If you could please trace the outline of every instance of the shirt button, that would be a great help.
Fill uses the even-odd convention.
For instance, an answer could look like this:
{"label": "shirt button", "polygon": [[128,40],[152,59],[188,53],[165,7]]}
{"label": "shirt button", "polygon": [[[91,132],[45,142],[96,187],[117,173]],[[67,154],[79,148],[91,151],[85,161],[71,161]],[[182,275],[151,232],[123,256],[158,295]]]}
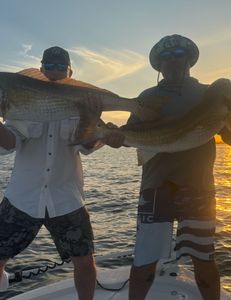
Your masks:
{"label": "shirt button", "polygon": [[48,154],[50,155],[53,154],[49,152]]}
{"label": "shirt button", "polygon": [[51,170],[48,168],[47,171],[48,172]]}
{"label": "shirt button", "polygon": [[46,185],[43,187],[47,188],[49,186]]}
{"label": "shirt button", "polygon": [[49,137],[52,137],[54,135],[50,134]]}

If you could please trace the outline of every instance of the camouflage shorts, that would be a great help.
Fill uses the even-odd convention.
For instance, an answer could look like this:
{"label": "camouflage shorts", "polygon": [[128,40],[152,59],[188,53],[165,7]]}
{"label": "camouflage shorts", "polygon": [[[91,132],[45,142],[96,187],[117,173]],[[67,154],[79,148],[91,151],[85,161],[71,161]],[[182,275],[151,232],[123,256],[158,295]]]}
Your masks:
{"label": "camouflage shorts", "polygon": [[0,204],[0,260],[14,257],[25,249],[33,240],[36,236],[42,225],[44,225],[50,233],[62,260],[66,260],[73,256],[85,256],[93,253],[94,249],[93,242],[93,233],[88,213],[85,207],[84,207],[65,215],[52,218],[46,217],[44,219],[34,218],[12,206],[8,200],[5,197]]}

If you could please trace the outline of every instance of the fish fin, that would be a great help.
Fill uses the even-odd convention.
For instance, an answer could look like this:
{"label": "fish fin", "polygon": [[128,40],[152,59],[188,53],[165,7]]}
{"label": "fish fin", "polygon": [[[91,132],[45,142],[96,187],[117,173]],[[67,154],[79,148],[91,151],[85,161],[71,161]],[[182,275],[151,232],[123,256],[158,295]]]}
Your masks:
{"label": "fish fin", "polygon": [[137,156],[138,166],[142,166],[143,165],[151,159],[157,154],[155,151],[147,150],[137,149]]}

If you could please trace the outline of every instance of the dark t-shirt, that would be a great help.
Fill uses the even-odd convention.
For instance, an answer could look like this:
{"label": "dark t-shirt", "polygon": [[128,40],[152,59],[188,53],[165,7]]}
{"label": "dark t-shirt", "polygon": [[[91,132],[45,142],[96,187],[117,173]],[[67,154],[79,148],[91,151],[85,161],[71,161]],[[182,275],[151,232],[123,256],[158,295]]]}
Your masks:
{"label": "dark t-shirt", "polygon": [[[159,153],[143,165],[142,179],[141,186],[141,190],[158,187],[165,181],[170,181],[182,186],[188,186],[194,189],[201,190],[210,190],[214,189],[213,167],[216,153],[215,143],[214,138],[207,143],[199,147],[185,151],[170,153]],[[186,79],[181,87],[170,87],[166,85],[164,79],[157,87],[149,88],[141,93],[140,97],[151,95],[165,95],[170,96],[170,100],[162,109],[160,113],[164,116],[172,116],[177,117],[183,115],[201,102],[205,91],[209,85],[201,84],[194,78],[191,77]],[[128,123],[133,123],[139,121],[136,116],[133,115],[129,118]]]}

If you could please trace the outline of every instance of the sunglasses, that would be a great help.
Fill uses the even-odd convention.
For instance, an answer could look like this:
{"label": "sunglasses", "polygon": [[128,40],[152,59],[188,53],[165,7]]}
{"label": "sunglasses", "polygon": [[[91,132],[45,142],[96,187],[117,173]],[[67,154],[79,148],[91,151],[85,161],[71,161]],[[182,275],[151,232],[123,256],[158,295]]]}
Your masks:
{"label": "sunglasses", "polygon": [[47,63],[44,63],[43,66],[46,71],[52,71],[56,69],[57,70],[61,72],[66,72],[68,68],[68,65],[64,64]]}
{"label": "sunglasses", "polygon": [[177,48],[173,50],[168,50],[162,51],[159,55],[160,59],[163,60],[167,60],[173,57],[176,58],[180,58],[186,56],[186,51],[184,49],[180,48]]}

